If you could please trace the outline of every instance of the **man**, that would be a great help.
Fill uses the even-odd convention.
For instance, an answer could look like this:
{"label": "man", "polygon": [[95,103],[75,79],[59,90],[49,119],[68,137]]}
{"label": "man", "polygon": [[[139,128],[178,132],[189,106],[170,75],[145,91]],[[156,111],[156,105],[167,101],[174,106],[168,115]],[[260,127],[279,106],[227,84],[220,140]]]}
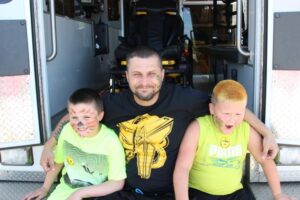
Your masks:
{"label": "man", "polygon": [[[126,199],[130,200],[139,199],[174,199],[174,195],[172,181],[172,176],[180,144],[188,124],[195,118],[208,112],[208,95],[196,90],[175,85],[163,84],[164,72],[159,55],[154,51],[145,47],[140,47],[128,55],[126,77],[129,85],[130,91],[124,91],[118,94],[111,94],[103,98],[105,115],[103,122],[114,129],[119,133],[119,138],[125,150],[127,165],[126,164],[127,177],[125,186],[123,190],[108,196],[99,198],[100,199]],[[259,132],[264,136],[264,156],[274,158],[278,150],[273,134],[251,112],[247,111],[244,119]],[[41,165],[47,170],[52,167],[52,160],[50,151],[56,143],[55,137],[51,137],[45,146],[41,161]],[[55,132],[59,132],[60,128],[56,128]]]}

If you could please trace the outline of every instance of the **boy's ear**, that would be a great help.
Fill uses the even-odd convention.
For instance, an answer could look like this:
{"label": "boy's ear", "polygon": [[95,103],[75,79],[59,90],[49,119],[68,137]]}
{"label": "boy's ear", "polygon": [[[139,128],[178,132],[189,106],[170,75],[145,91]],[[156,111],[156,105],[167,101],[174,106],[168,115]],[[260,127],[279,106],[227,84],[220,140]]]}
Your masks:
{"label": "boy's ear", "polygon": [[211,115],[214,115],[214,107],[213,103],[209,103],[209,110]]}
{"label": "boy's ear", "polygon": [[128,81],[129,80],[128,75],[129,77],[128,72],[128,68],[125,72],[126,80]]}
{"label": "boy's ear", "polygon": [[102,121],[102,120],[104,116],[104,111],[101,111],[98,115],[98,120],[99,122]]}
{"label": "boy's ear", "polygon": [[163,82],[165,75],[165,71],[166,70],[162,69],[162,73],[161,80],[162,78],[161,82]]}

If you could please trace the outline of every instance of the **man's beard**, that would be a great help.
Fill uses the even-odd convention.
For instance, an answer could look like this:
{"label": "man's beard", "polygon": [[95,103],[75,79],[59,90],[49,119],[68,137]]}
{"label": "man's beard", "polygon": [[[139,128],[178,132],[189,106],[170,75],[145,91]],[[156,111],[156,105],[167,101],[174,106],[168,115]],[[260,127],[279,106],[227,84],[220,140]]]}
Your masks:
{"label": "man's beard", "polygon": [[[149,101],[153,99],[155,95],[159,94],[160,91],[162,86],[162,80],[159,85],[156,86],[156,88],[154,87],[152,92],[146,95],[142,94],[142,92],[138,92],[139,87],[138,89],[137,87],[137,90],[133,93],[135,97],[136,96],[139,99],[143,101]],[[157,89],[157,91],[154,90]]]}
{"label": "man's beard", "polygon": [[159,93],[159,89],[158,91],[156,91],[146,95],[144,95],[138,92],[135,92],[134,95],[139,99],[145,101],[149,101],[153,99],[155,95]]}

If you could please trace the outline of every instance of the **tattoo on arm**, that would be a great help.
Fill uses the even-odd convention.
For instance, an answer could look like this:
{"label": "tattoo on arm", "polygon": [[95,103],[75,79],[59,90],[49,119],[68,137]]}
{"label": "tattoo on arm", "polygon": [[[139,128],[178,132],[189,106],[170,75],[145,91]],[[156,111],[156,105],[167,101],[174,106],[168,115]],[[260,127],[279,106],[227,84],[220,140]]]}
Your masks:
{"label": "tattoo on arm", "polygon": [[63,119],[65,120],[61,120],[58,124],[56,128],[54,129],[53,134],[53,135],[56,140],[57,141],[61,132],[63,128],[69,121],[68,119]]}

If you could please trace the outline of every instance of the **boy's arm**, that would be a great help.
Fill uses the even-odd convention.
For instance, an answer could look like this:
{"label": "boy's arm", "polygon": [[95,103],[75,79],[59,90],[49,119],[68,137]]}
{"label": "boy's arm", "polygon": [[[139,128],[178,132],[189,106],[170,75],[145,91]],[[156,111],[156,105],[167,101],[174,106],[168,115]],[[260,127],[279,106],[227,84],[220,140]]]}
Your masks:
{"label": "boy's arm", "polygon": [[265,158],[270,159],[274,159],[278,152],[279,152],[279,148],[276,142],[274,134],[271,131],[271,130],[266,127],[265,124],[260,121],[250,110],[246,109],[244,120],[248,122],[259,134],[263,136],[263,152],[262,156],[264,160]]}
{"label": "boy's arm", "polygon": [[122,180],[110,180],[102,183],[98,185],[94,185],[81,188],[72,193],[69,197],[68,200],[74,200],[93,197],[102,196],[104,196],[120,190],[123,188],[124,184],[124,179]]}
{"label": "boy's arm", "polygon": [[250,137],[249,141],[248,148],[251,154],[252,154],[256,161],[260,163],[263,169],[265,175],[267,179],[273,195],[274,200],[288,200],[293,199],[282,193],[280,184],[280,180],[276,166],[273,160],[269,159],[263,159],[261,155],[262,153],[262,141],[261,137],[254,129],[250,128]]}
{"label": "boy's arm", "polygon": [[44,147],[41,155],[40,164],[43,168],[45,172],[47,172],[51,170],[54,170],[54,161],[53,150],[57,143],[57,140],[65,124],[69,122],[69,118],[68,114],[63,117],[62,118],[57,125],[52,133],[50,138],[48,139],[44,145]]}
{"label": "boy's arm", "polygon": [[197,148],[198,140],[200,131],[200,127],[197,121],[195,120],[190,124],[186,130],[185,134],[180,146],[179,154],[178,154],[174,172],[173,177],[174,188],[175,192],[176,200],[188,200],[189,198],[188,193],[188,189],[189,173],[192,166]]}
{"label": "boy's arm", "polygon": [[25,195],[26,196],[22,199],[25,200],[38,199],[42,199],[47,196],[48,193],[52,185],[61,169],[62,169],[63,165],[64,164],[55,164],[54,170],[52,171],[47,172],[44,182],[43,186],[40,188],[36,189],[36,190],[29,193]]}
{"label": "boy's arm", "polygon": [[62,164],[59,164],[55,163],[54,166],[54,170],[47,172],[46,175],[44,182],[43,187],[48,193],[50,189],[56,178],[58,174],[61,170],[63,166],[63,162]]}

